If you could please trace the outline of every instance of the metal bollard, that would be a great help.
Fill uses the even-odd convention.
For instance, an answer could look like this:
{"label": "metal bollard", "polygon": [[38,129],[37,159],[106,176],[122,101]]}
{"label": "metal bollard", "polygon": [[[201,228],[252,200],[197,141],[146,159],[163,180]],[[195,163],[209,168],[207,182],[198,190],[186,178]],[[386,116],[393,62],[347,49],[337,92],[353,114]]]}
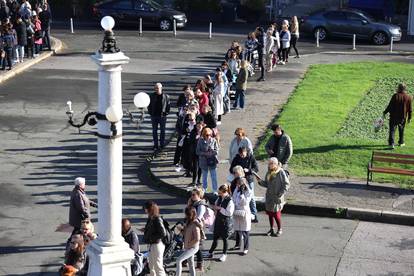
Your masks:
{"label": "metal bollard", "polygon": [[173,34],[175,38],[177,34],[176,27],[176,21],[174,18],[173,23]]}
{"label": "metal bollard", "polygon": [[73,18],[70,18],[70,28],[72,35],[74,33]]}
{"label": "metal bollard", "polygon": [[212,22],[210,22],[209,25],[209,39],[212,39]]}
{"label": "metal bollard", "polygon": [[353,48],[351,49],[356,50],[356,34],[354,34],[353,37]]}
{"label": "metal bollard", "polygon": [[142,34],[142,18],[139,18],[139,35],[141,38]]}
{"label": "metal bollard", "polygon": [[318,29],[317,33],[316,42],[316,47],[320,48],[319,47],[320,45],[319,44],[319,37],[320,33]]}
{"label": "metal bollard", "polygon": [[394,39],[392,36],[390,42],[390,48],[389,50],[392,54],[393,50],[393,45]]}

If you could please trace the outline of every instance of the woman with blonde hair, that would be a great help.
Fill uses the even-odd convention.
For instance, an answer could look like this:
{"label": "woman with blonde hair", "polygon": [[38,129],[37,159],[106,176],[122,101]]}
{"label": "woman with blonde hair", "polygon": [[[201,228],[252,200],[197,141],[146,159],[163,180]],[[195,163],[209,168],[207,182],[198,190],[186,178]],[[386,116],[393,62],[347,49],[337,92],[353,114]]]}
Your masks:
{"label": "woman with blonde hair", "polygon": [[283,65],[288,62],[288,54],[290,46],[291,35],[289,29],[289,23],[287,20],[283,20],[282,27],[282,29],[280,33],[281,46],[282,50],[281,49],[282,55],[282,60],[278,63],[282,65]]}
{"label": "woman with blonde hair", "polygon": [[299,53],[296,46],[297,41],[299,38],[299,25],[298,21],[297,16],[293,16],[291,22],[291,44],[289,50],[289,55],[292,47],[294,49],[296,54],[295,58],[300,58]]}
{"label": "woman with blonde hair", "polygon": [[[285,195],[289,188],[290,184],[288,176],[279,163],[278,159],[275,157],[269,158],[268,167],[268,172],[267,172],[264,180],[258,178],[258,184],[266,188],[265,201],[265,209],[267,214],[269,218],[270,229],[267,233],[268,236],[274,236],[279,237],[282,233],[281,216],[281,212],[285,203]],[[274,231],[274,221],[275,219],[278,229],[276,233]]]}
{"label": "woman with blonde hair", "polygon": [[217,192],[217,171],[218,157],[217,159],[219,148],[217,140],[213,136],[213,131],[209,128],[205,127],[202,132],[202,135],[197,144],[196,151],[197,156],[198,154],[199,160],[199,166],[202,171],[202,176],[203,188],[206,192],[208,185],[208,172],[210,172],[212,183],[213,192]]}

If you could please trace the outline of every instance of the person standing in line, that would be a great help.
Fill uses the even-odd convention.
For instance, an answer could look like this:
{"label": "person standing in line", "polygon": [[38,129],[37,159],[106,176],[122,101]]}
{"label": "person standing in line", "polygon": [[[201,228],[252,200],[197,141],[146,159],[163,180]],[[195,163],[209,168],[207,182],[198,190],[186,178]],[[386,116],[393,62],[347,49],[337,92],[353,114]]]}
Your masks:
{"label": "person standing in line", "polygon": [[245,130],[242,128],[237,128],[234,133],[235,136],[231,142],[229,148],[229,162],[231,165],[233,160],[239,152],[240,147],[244,147],[249,150],[247,151],[251,154],[253,154],[253,148],[252,144],[250,140],[246,135]]}
{"label": "person standing in line", "polygon": [[221,125],[221,118],[224,113],[224,107],[223,96],[225,93],[225,85],[223,77],[223,72],[222,74],[221,68],[217,68],[217,71],[215,77],[213,93],[215,106],[214,107],[215,117],[217,121],[217,125]]}
{"label": "person standing in line", "polygon": [[166,230],[164,227],[162,219],[160,216],[159,206],[153,201],[148,201],[144,204],[143,208],[148,217],[146,224],[144,229],[140,229],[144,232],[144,240],[149,246],[149,256],[148,258],[150,273],[151,276],[166,276],[163,264],[163,257],[165,246],[162,240],[167,234]]}
{"label": "person standing in line", "polygon": [[[285,195],[289,188],[290,184],[288,177],[286,173],[282,168],[277,158],[273,157],[269,159],[268,166],[268,172],[267,172],[264,180],[258,178],[258,184],[266,188],[265,201],[265,209],[269,219],[270,229],[267,233],[268,236],[274,236],[278,237],[282,235],[282,231],[281,212],[285,203]],[[278,229],[275,234],[274,227],[274,221],[275,219]]]}
{"label": "person standing in line", "polygon": [[283,20],[282,27],[282,29],[280,33],[280,38],[282,49],[281,51],[282,55],[282,60],[278,63],[282,65],[283,65],[288,62],[288,53],[290,45],[291,35],[289,31],[289,24],[287,20]]}
{"label": "person standing in line", "polygon": [[273,59],[273,50],[275,41],[274,40],[273,33],[273,29],[271,28],[269,28],[266,33],[265,42],[265,48],[266,66],[266,70],[267,72],[271,72],[273,68],[273,63],[272,65]]}
{"label": "person standing in line", "polygon": [[89,199],[86,195],[85,190],[86,186],[86,182],[85,178],[81,177],[77,177],[74,181],[75,186],[72,191],[70,199],[69,220],[69,224],[74,227],[72,234],[79,233],[81,229],[82,221],[91,217],[90,212],[90,206],[97,207],[97,204]]}
{"label": "person standing in line", "polygon": [[214,137],[212,137],[213,133],[212,129],[205,127],[202,132],[202,136],[199,140],[197,144],[196,153],[199,158],[199,166],[202,171],[202,179],[204,192],[206,192],[208,187],[208,172],[210,172],[211,177],[212,181],[212,185],[213,193],[217,193],[217,167],[218,159],[217,159],[219,148],[217,141]]}
{"label": "person standing in line", "polygon": [[292,156],[293,152],[293,147],[292,142],[290,138],[284,131],[280,125],[276,124],[271,127],[273,134],[270,138],[266,144],[265,149],[269,157],[276,157],[282,165],[285,170],[287,170],[289,161]]}
{"label": "person standing in line", "polygon": [[22,19],[20,15],[21,14],[16,14],[17,18],[15,26],[16,30],[17,38],[17,54],[18,52],[17,58],[18,62],[22,63],[24,59],[24,49],[27,44],[27,35],[26,24]]}
{"label": "person standing in line", "polygon": [[235,99],[233,104],[233,108],[236,109],[239,104],[240,109],[244,109],[245,99],[245,93],[247,88],[248,72],[248,64],[249,64],[247,60],[242,60],[240,66],[239,72],[236,81],[236,88]]}
{"label": "person standing in line", "polygon": [[265,37],[266,35],[264,30],[263,27],[258,27],[256,30],[258,41],[257,47],[258,55],[258,66],[260,67],[261,73],[260,77],[256,80],[259,81],[265,81],[265,68],[264,64],[265,52]]}
{"label": "person standing in line", "polygon": [[202,235],[201,233],[202,229],[202,225],[198,222],[197,217],[197,213],[194,207],[188,207],[185,209],[186,223],[185,227],[183,231],[184,241],[184,252],[177,258],[176,263],[176,276],[181,276],[182,270],[182,263],[184,260],[188,260],[189,272],[191,276],[196,276],[196,272],[194,262],[194,256],[199,250],[199,246],[201,239]]}
{"label": "person standing in line", "polygon": [[232,218],[234,211],[235,206],[232,199],[230,193],[228,184],[224,184],[219,187],[218,194],[219,196],[215,203],[212,207],[216,212],[216,216],[214,224],[213,237],[213,242],[209,251],[208,257],[211,258],[213,257],[213,253],[217,246],[219,238],[223,239],[223,254],[218,261],[225,262],[227,257],[228,243],[228,239],[232,231],[233,227],[233,223]]}
{"label": "person standing in line", "polygon": [[[191,207],[195,208],[196,212],[197,219],[199,223],[205,223],[203,222],[204,218],[204,215],[206,211],[206,205],[207,205],[204,199],[203,200],[204,194],[203,189],[199,188],[194,188],[191,193],[191,196],[188,201],[187,206],[187,207]],[[199,246],[199,250],[196,253],[197,261],[196,270],[203,272],[203,253],[202,255],[203,247],[203,240],[200,240]]]}
{"label": "person standing in line", "polygon": [[[163,87],[161,83],[156,83],[155,87],[155,91],[150,97],[150,103],[148,107],[148,112],[151,117],[152,127],[152,132],[154,144],[154,150],[158,150],[164,148],[165,144],[165,132],[167,116],[170,111],[170,100],[168,95],[162,91]],[[160,145],[158,142],[158,125],[160,128]]]}
{"label": "person standing in line", "polygon": [[45,46],[49,51],[51,50],[50,33],[51,14],[49,10],[48,4],[44,4],[43,6],[43,10],[39,13],[39,18],[41,22],[41,26],[42,32],[43,42]]}
{"label": "person standing in line", "polygon": [[2,44],[5,57],[4,55],[3,63],[1,69],[1,70],[5,70],[6,68],[6,64],[7,62],[8,70],[12,70],[12,66],[13,48],[15,43],[15,39],[12,33],[11,28],[9,24],[7,24],[3,32],[3,34],[1,38],[3,45]]}
{"label": "person standing in line", "polygon": [[292,47],[294,49],[296,54],[295,58],[300,58],[299,53],[297,49],[296,44],[299,38],[299,25],[298,21],[297,16],[293,16],[292,19],[291,24],[291,44],[289,48],[289,51],[288,56],[290,53]]}
{"label": "person standing in line", "polygon": [[410,123],[412,116],[412,97],[407,92],[407,86],[403,83],[398,84],[397,92],[392,97],[386,109],[384,110],[383,115],[384,116],[388,113],[390,113],[389,128],[389,133],[388,144],[393,150],[394,148],[395,129],[398,127],[399,135],[399,146],[401,147],[405,146],[404,137],[404,131],[406,123]]}
{"label": "person standing in line", "polygon": [[35,54],[32,56],[37,57],[38,57],[41,51],[41,47],[43,43],[42,34],[41,22],[39,19],[38,15],[35,14],[35,12],[33,12],[34,16],[33,14],[32,20],[34,25],[34,50]]}

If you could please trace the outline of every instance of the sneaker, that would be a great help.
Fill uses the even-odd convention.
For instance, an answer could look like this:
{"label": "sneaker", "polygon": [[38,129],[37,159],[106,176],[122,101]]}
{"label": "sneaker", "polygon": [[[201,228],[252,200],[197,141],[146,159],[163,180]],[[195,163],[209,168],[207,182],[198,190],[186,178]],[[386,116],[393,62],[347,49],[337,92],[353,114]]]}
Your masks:
{"label": "sneaker", "polygon": [[267,236],[271,236],[274,235],[274,229],[273,228],[269,230],[266,234]]}
{"label": "sneaker", "polygon": [[398,145],[401,147],[404,147],[405,145],[405,143],[403,143]]}
{"label": "sneaker", "polygon": [[301,56],[297,55],[293,58],[301,58],[299,57]]}
{"label": "sneaker", "polygon": [[394,150],[395,148],[395,146],[393,145],[389,145],[389,149]]}
{"label": "sneaker", "polygon": [[251,220],[252,223],[259,223],[257,216],[255,216],[254,219]]}
{"label": "sneaker", "polygon": [[244,250],[243,253],[244,256],[248,254],[248,250]]}
{"label": "sneaker", "polygon": [[223,254],[219,259],[220,262],[225,262],[226,261],[227,255],[225,254]]}
{"label": "sneaker", "polygon": [[216,125],[221,125],[223,123],[221,121],[217,121]]}
{"label": "sneaker", "polygon": [[181,166],[177,164],[175,167],[175,171],[178,172],[179,172],[183,169],[182,168]]}
{"label": "sneaker", "polygon": [[279,229],[275,235],[276,237],[280,237],[282,234],[282,229]]}

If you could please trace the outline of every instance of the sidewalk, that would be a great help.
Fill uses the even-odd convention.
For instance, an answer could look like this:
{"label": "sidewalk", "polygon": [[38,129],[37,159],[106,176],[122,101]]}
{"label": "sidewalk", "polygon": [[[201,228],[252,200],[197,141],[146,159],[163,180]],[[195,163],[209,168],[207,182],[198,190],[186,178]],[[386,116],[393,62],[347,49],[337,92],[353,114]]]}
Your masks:
{"label": "sidewalk", "polygon": [[[374,183],[370,186],[366,186],[364,180],[358,180],[316,177],[303,177],[292,175],[291,180],[292,184],[287,196],[288,202],[283,212],[308,215],[336,217],[402,224],[414,225],[414,192],[397,188],[391,184],[382,184]],[[218,167],[218,173],[219,185],[225,183],[229,173],[228,150],[234,131],[238,127],[244,127],[254,146],[266,127],[279,112],[293,90],[300,81],[310,64],[319,63],[334,63],[364,58],[376,59],[372,56],[349,56],[341,57],[325,54],[324,56],[312,55],[297,60],[291,59],[290,63],[267,75],[266,81],[261,83],[255,83],[255,76],[250,79],[246,96],[246,106],[245,111],[233,111],[225,116],[220,127],[221,139],[221,148],[219,154],[220,163]],[[178,173],[174,170],[173,159],[176,141],[172,140],[165,150],[151,160],[150,173],[159,186],[167,186],[169,190],[185,196],[187,192],[187,185],[191,183],[191,178],[183,178],[183,172]],[[263,209],[263,197],[266,190],[256,185],[256,195],[259,201],[259,208]],[[259,161],[259,175],[265,175],[267,165],[265,161]]]}

